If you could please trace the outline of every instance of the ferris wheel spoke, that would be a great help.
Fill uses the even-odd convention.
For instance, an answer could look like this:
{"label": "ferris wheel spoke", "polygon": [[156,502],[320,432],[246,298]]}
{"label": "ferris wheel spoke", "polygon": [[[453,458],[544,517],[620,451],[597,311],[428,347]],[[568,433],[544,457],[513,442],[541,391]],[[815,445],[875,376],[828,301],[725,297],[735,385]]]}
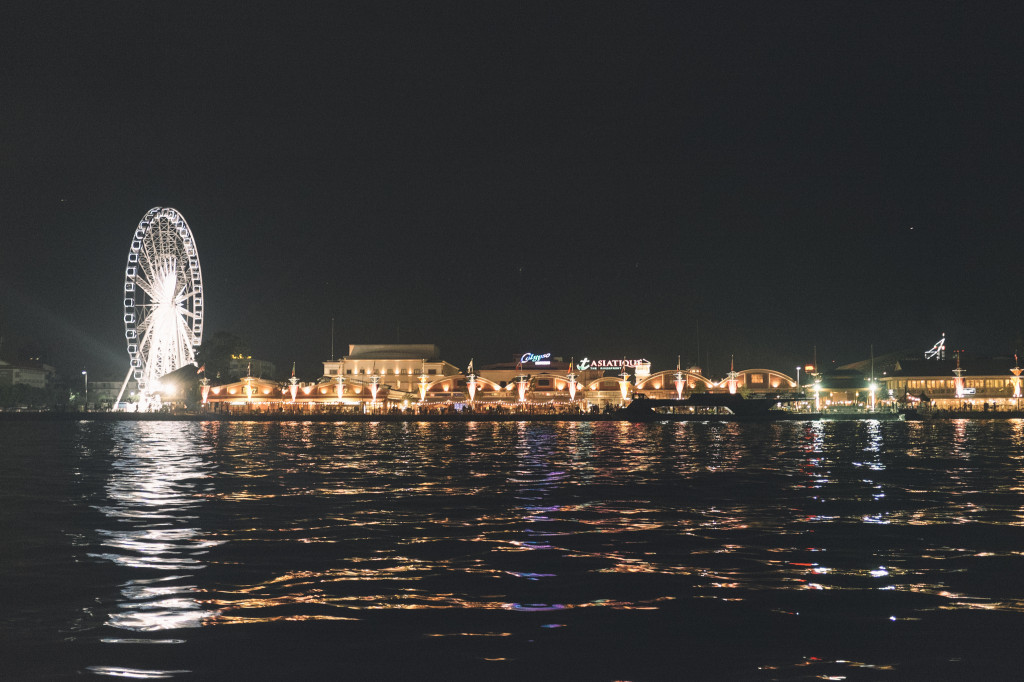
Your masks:
{"label": "ferris wheel spoke", "polygon": [[140,284],[152,288],[154,279],[152,269],[152,265],[143,251],[137,263],[138,271],[136,277],[136,281]]}
{"label": "ferris wheel spoke", "polygon": [[136,278],[136,285],[138,289],[141,289],[143,293],[152,298],[153,294],[153,289],[151,284],[147,280]]}
{"label": "ferris wheel spoke", "polygon": [[189,357],[192,354],[190,341],[191,337],[191,332],[183,317],[177,317],[177,330],[178,338],[182,341],[176,344],[176,348],[179,356],[179,367],[190,362],[195,358]]}
{"label": "ferris wheel spoke", "polygon": [[155,281],[155,267],[151,257],[149,245],[144,245],[144,247],[140,254],[140,268],[146,275],[150,282]]}
{"label": "ferris wheel spoke", "polygon": [[139,351],[148,351],[152,345],[151,328],[147,326],[142,335],[138,345]]}
{"label": "ferris wheel spoke", "polygon": [[186,293],[189,286],[189,284],[186,280],[178,290],[174,297],[174,303],[179,304],[186,300],[190,294]]}

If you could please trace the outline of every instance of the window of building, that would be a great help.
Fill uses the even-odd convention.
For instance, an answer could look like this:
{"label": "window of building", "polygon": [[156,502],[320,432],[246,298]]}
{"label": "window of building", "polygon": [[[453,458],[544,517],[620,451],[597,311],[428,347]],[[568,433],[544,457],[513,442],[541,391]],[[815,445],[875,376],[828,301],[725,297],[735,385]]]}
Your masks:
{"label": "window of building", "polygon": [[332,369],[328,370],[328,375],[336,375],[337,373],[337,369]]}
{"label": "window of building", "polygon": [[437,371],[436,369],[429,369],[427,372],[427,374],[432,375],[436,375]]}
{"label": "window of building", "polygon": [[351,375],[352,373],[352,369],[347,369],[346,372],[347,375]]}
{"label": "window of building", "polygon": [[765,384],[765,375],[761,374],[749,374],[749,379],[751,384]]}
{"label": "window of building", "polygon": [[549,379],[538,379],[537,382],[537,386],[540,387],[550,387],[551,385],[551,380]]}

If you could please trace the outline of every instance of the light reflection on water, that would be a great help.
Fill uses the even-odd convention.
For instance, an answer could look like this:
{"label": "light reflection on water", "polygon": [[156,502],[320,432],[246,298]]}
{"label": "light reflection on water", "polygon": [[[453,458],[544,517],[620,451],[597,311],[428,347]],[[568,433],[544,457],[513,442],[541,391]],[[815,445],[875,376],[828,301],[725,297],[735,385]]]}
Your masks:
{"label": "light reflection on water", "polygon": [[[344,632],[347,645],[381,662],[401,652],[413,662],[455,667],[467,679],[496,675],[516,679],[530,665],[572,661],[575,679],[675,679],[680,665],[704,679],[909,678],[956,661],[965,672],[993,662],[989,650],[950,635],[965,628],[999,637],[1008,623],[977,618],[1011,618],[1015,628],[1024,625],[1024,422],[946,422],[662,423],[125,423],[108,425],[113,447],[78,459],[77,467],[102,467],[76,480],[101,522],[69,532],[81,537],[77,559],[107,572],[109,579],[87,595],[97,628],[79,627],[81,641],[101,647],[83,669],[102,675],[171,677],[256,672],[250,639],[270,648]],[[218,660],[201,653],[218,641]],[[309,660],[306,674],[328,673]],[[143,651],[174,652],[149,661]]]}
{"label": "light reflection on water", "polygon": [[[200,589],[195,583],[195,573],[205,568],[204,559],[209,550],[223,543],[207,538],[199,526],[204,499],[211,491],[211,465],[201,457],[205,450],[182,425],[162,421],[120,425],[105,491],[105,503],[96,507],[111,525],[97,529],[96,551],[87,553],[90,558],[107,561],[129,570],[128,577],[120,586],[120,595],[107,617],[106,624],[120,630],[147,632],[198,627],[214,613],[202,606]],[[139,642],[137,638],[106,638],[107,642]]]}

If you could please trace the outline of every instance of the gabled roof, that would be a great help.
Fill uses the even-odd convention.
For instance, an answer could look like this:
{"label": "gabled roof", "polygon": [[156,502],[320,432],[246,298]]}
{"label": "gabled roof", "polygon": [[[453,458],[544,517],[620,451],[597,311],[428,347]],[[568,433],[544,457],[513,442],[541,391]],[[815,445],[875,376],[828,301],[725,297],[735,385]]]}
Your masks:
{"label": "gabled roof", "polygon": [[410,359],[436,362],[440,360],[441,354],[438,346],[433,344],[350,344],[348,354],[344,360],[406,360]]}
{"label": "gabled roof", "polygon": [[894,366],[902,360],[907,358],[912,357],[913,351],[909,350],[903,350],[875,356],[874,358],[866,358],[856,362],[845,364],[836,369],[843,370],[856,370],[866,375],[870,374],[873,370],[875,376],[880,376],[883,372],[887,372],[891,373]]}
{"label": "gabled roof", "polygon": [[867,390],[871,387],[869,379],[861,375],[829,375],[823,376],[819,385],[822,390]]}

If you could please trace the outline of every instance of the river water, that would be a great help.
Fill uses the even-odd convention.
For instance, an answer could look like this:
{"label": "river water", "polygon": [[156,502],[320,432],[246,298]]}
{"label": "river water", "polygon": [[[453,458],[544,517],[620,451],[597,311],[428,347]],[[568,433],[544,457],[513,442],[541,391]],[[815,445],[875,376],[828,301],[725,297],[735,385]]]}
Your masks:
{"label": "river water", "polygon": [[0,422],[0,595],[0,671],[5,679],[56,679],[111,676],[144,679],[772,680],[851,679],[875,680],[1017,678],[1024,660],[1024,420],[935,422],[625,423],[612,422],[442,423]]}

